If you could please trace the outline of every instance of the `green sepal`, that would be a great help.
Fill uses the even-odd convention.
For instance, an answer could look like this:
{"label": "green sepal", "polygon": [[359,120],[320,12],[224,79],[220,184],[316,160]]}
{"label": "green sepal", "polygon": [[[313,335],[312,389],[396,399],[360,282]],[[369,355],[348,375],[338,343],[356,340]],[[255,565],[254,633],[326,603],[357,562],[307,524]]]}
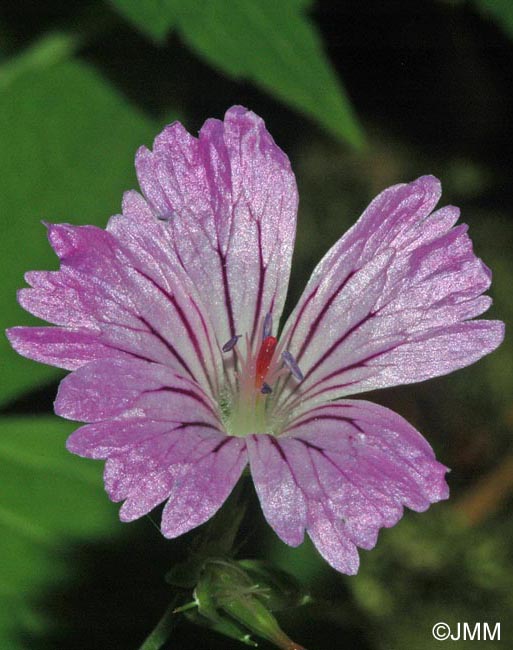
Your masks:
{"label": "green sepal", "polygon": [[[267,640],[285,650],[300,649],[283,631],[267,605],[272,599],[270,587],[263,583],[259,584],[238,561],[220,558],[212,558],[205,564],[198,583],[194,592],[199,614],[221,631],[225,625],[233,632],[234,624],[240,636],[241,627]],[[267,565],[259,566],[254,564],[255,573],[259,568],[261,577],[270,573],[272,569]],[[283,606],[283,598],[277,598],[276,602]],[[251,560],[246,562],[252,567]]]}
{"label": "green sepal", "polygon": [[252,580],[265,590],[267,594],[265,602],[267,607],[272,611],[278,611],[294,607],[298,607],[310,603],[312,599],[309,594],[305,591],[300,582],[292,575],[266,561],[247,559],[238,561],[238,565],[245,570]]}
{"label": "green sepal", "polygon": [[187,611],[186,617],[190,622],[212,630],[216,632],[239,641],[247,645],[258,648],[258,644],[251,638],[246,629],[237,622],[226,617],[219,617],[214,620],[201,615],[196,611]]}

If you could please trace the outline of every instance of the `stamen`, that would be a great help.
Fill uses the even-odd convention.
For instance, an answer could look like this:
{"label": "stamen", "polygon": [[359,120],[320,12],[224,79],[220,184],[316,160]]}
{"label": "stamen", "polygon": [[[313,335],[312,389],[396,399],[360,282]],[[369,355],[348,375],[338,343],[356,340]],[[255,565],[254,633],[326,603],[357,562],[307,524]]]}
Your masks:
{"label": "stamen", "polygon": [[292,354],[288,351],[284,351],[282,354],[282,359],[287,367],[290,371],[293,376],[296,380],[301,381],[305,378],[299,367],[295,359]]}
{"label": "stamen", "polygon": [[172,210],[167,211],[169,212],[156,214],[156,218],[160,221],[164,222],[168,222],[172,219],[176,218],[176,211]]}
{"label": "stamen", "polygon": [[270,336],[271,336],[272,332],[272,328],[273,322],[272,315],[269,311],[265,317],[263,327],[263,334],[262,339],[264,340]]}
{"label": "stamen", "polygon": [[233,337],[222,346],[222,351],[225,353],[230,352],[236,345],[241,335],[234,335]]}
{"label": "stamen", "polygon": [[264,394],[268,394],[272,393],[272,389],[265,381],[262,385],[261,389],[261,393]]}

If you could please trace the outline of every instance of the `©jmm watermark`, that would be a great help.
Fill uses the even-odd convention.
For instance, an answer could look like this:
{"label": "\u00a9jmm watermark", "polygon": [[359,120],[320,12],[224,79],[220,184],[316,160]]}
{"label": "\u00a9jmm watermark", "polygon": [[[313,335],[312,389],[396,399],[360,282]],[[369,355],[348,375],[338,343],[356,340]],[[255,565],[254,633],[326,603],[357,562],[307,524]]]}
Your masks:
{"label": "\u00a9jmm watermark", "polygon": [[438,622],[432,628],[432,634],[435,639],[441,641],[457,641],[462,640],[475,641],[486,640],[495,641],[500,641],[501,625],[499,621],[493,624],[486,622],[467,623],[469,622],[459,622],[450,626],[445,622]]}

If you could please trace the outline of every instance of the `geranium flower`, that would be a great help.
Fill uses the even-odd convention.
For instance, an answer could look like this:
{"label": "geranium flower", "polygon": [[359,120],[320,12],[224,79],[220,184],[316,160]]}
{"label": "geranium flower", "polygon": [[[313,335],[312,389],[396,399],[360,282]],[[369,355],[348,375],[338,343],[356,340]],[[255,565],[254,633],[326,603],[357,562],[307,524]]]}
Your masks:
{"label": "geranium flower", "polygon": [[454,226],[460,211],[452,206],[433,211],[440,196],[440,182],[429,175],[385,190],[373,201],[358,221],[321,260],[278,338],[278,324],[285,300],[296,228],[297,190],[288,158],[276,145],[259,117],[241,107],[232,107],[223,120],[208,119],[195,139],[178,122],[166,127],[154,142],[153,152],[141,147],[135,161],[143,196],[134,191],[124,194],[123,214],[111,218],[105,231],[94,226],[48,225],[49,241],[62,262],[59,272],[27,272],[28,288],[20,290],[19,301],[27,311],[56,325],[52,327],[16,327],[7,332],[13,347],[24,356],[73,371],[61,382],[54,411],[62,417],[87,423],[69,436],[67,449],[81,456],[105,460],[105,486],[111,500],[124,502],[119,515],[124,522],[138,519],[166,500],[161,523],[163,535],[172,539],[205,522],[220,508],[248,463],[266,520],[284,542],[297,547],[306,531],[323,557],[337,570],[353,575],[358,569],[357,547],[373,548],[380,528],[393,526],[402,516],[403,506],[419,511],[448,496],[444,468],[422,436],[398,414],[368,401],[347,398],[364,391],[425,380],[468,365],[494,350],[504,337],[501,321],[472,320],[489,308],[490,272],[472,251],[465,225]]}

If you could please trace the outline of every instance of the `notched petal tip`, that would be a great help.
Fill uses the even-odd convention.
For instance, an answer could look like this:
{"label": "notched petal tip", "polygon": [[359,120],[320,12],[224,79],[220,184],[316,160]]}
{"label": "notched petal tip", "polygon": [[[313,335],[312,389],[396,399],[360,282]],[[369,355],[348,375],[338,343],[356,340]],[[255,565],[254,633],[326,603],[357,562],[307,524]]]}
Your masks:
{"label": "notched petal tip", "polygon": [[98,243],[105,240],[108,236],[105,230],[95,226],[89,225],[76,226],[68,223],[49,223],[47,226],[47,235],[49,243],[61,261],[65,261],[81,250],[87,251],[91,245],[91,243],[88,238],[95,237]]}
{"label": "notched petal tip", "polygon": [[423,175],[412,181],[410,185],[414,187],[419,187],[425,192],[440,197],[442,193],[442,187],[441,182],[436,176],[429,174]]}
{"label": "notched petal tip", "polygon": [[18,338],[17,335],[17,331],[18,331],[23,328],[20,326],[16,326],[14,327],[8,328],[4,330],[6,337],[13,348],[16,350],[15,344]]}
{"label": "notched petal tip", "polygon": [[145,188],[145,184],[144,182],[147,177],[153,174],[152,163],[153,159],[153,155],[149,148],[144,145],[137,149],[135,156],[135,167],[140,186],[144,194]]}
{"label": "notched petal tip", "polygon": [[69,230],[69,224],[57,224],[49,223],[47,227],[47,237],[50,244],[59,258],[66,257],[73,249],[71,237]]}
{"label": "notched petal tip", "polygon": [[[33,358],[33,352],[31,343],[27,336],[34,328],[22,326],[14,326],[16,327],[6,328],[5,333],[6,337],[13,350],[24,357]],[[20,293],[21,289],[17,292]]]}
{"label": "notched petal tip", "polygon": [[136,166],[139,161],[144,161],[149,157],[150,157],[152,153],[150,149],[145,145],[141,145],[136,151],[135,158],[136,164]]}
{"label": "notched petal tip", "polygon": [[478,262],[480,263],[480,267],[483,274],[488,280],[488,284],[487,289],[491,285],[492,277],[492,272],[490,268],[485,264],[481,258],[478,258]]}
{"label": "notched petal tip", "polygon": [[232,125],[236,124],[243,127],[249,128],[248,130],[265,128],[265,122],[261,117],[252,111],[240,105],[234,105],[225,112],[223,121],[225,125]]}
{"label": "notched petal tip", "polygon": [[67,439],[65,443],[65,447],[69,452],[82,457],[90,457],[91,454],[86,452],[80,437],[80,428],[70,435]]}
{"label": "notched petal tip", "polygon": [[229,117],[239,117],[243,116],[247,114],[257,115],[251,111],[246,107],[242,105],[237,105],[237,104],[230,107],[225,113],[225,119]]}
{"label": "notched petal tip", "polygon": [[477,319],[468,321],[462,325],[467,327],[474,338],[468,341],[473,345],[467,352],[468,359],[461,363],[459,367],[465,367],[475,362],[493,352],[501,345],[505,338],[506,326],[504,322],[499,320],[493,320]]}
{"label": "notched petal tip", "polygon": [[494,333],[493,342],[494,346],[491,351],[495,350],[497,348],[501,345],[504,340],[506,331],[506,326],[505,322],[497,320],[498,321],[488,321],[491,325],[493,324],[495,332]]}
{"label": "notched petal tip", "polygon": [[431,174],[425,174],[418,177],[412,182],[415,183],[422,184],[426,186],[437,187],[441,186],[441,181],[435,175]]}
{"label": "notched petal tip", "polygon": [[183,144],[188,145],[186,144],[195,139],[188,131],[182,123],[178,121],[175,121],[170,124],[166,125],[162,131],[156,136],[153,142],[153,153],[159,153],[164,152],[178,145]]}

